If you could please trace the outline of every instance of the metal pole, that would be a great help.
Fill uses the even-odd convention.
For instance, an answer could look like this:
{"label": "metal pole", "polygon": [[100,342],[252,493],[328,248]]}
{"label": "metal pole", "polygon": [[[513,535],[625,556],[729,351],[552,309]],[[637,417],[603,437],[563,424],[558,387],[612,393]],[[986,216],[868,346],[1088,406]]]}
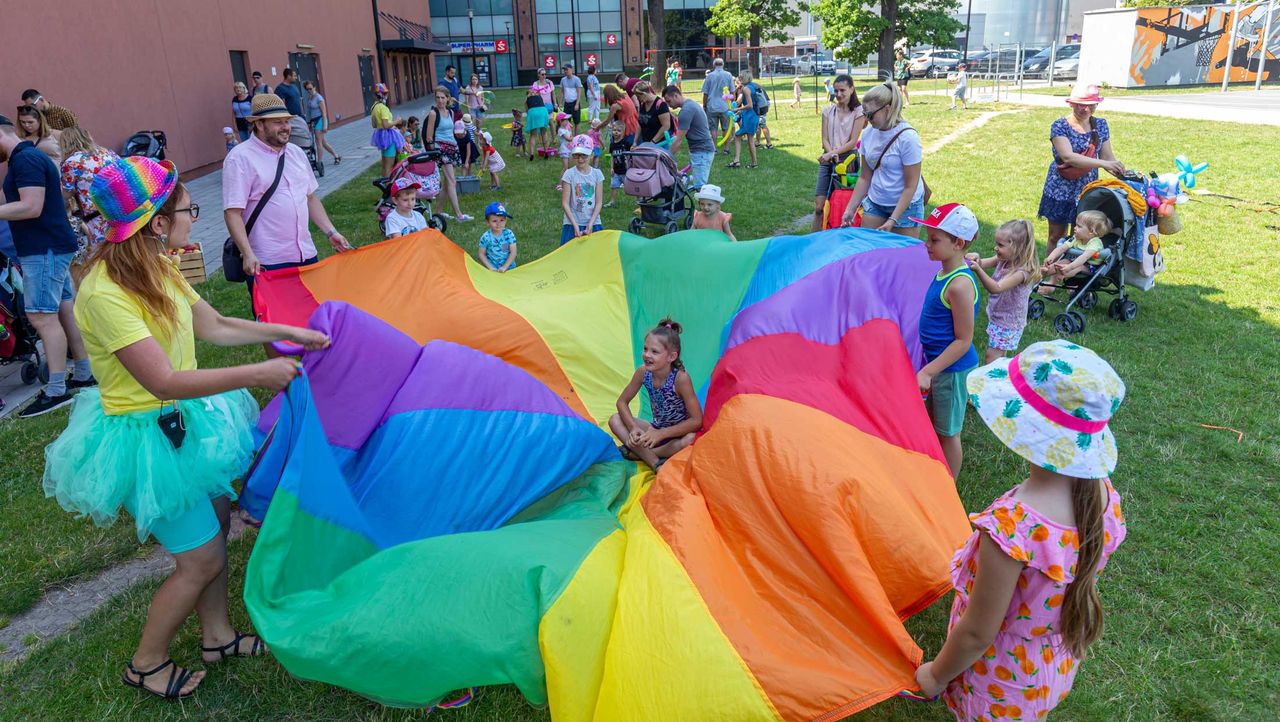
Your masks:
{"label": "metal pole", "polygon": [[473,23],[474,17],[474,11],[468,6],[467,14],[469,25],[469,29],[471,64],[472,76],[477,75],[476,51],[476,47],[474,35],[474,27]]}
{"label": "metal pole", "polygon": [[372,0],[372,8],[375,39],[377,50],[376,55],[378,64],[379,78],[379,82],[385,82],[387,78],[380,26],[380,16],[378,0]]}
{"label": "metal pole", "polygon": [[1266,12],[1267,14],[1259,44],[1258,66],[1255,81],[1255,90],[1260,90],[1262,82],[1262,75],[1265,68],[1267,50],[1272,24],[1272,20],[1274,12],[1274,0],[1268,0]]}
{"label": "metal pole", "polygon": [[582,71],[578,62],[578,51],[579,39],[577,38],[576,21],[576,4],[574,0],[570,0],[571,30],[573,37],[572,56],[575,73]]}
{"label": "metal pole", "polygon": [[1053,87],[1054,81],[1053,69],[1057,59],[1056,54],[1061,37],[1062,16],[1066,10],[1066,2],[1062,1],[1055,16],[1054,33],[1049,61],[1046,67],[1046,74],[1048,83],[1048,87]]}
{"label": "metal pole", "polygon": [[[508,58],[513,57],[511,54],[516,52],[514,40],[512,37],[510,20],[505,22],[506,30],[506,35],[508,39],[508,45],[507,50]],[[515,71],[514,64],[509,61],[509,74],[511,81],[511,87],[515,87]]]}
{"label": "metal pole", "polygon": [[1241,0],[1236,0],[1232,14],[1232,21],[1226,55],[1224,73],[1221,88],[1221,92],[1228,92],[1230,74],[1239,20],[1241,5]]}
{"label": "metal pole", "polygon": [[971,26],[972,0],[969,0],[967,8],[965,27],[966,31],[965,36],[965,46],[963,50],[963,62],[965,62],[967,67],[967,55],[971,40]]}

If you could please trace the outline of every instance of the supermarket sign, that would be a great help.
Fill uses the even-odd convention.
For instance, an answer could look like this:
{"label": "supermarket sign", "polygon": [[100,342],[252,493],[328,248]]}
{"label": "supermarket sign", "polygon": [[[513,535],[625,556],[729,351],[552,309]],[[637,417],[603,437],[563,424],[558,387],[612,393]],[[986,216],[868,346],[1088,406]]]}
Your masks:
{"label": "supermarket sign", "polygon": [[467,41],[449,43],[452,54],[477,54],[499,52],[505,52],[505,41],[503,42],[504,48],[500,51],[496,50],[495,45],[495,41],[478,41],[473,44]]}

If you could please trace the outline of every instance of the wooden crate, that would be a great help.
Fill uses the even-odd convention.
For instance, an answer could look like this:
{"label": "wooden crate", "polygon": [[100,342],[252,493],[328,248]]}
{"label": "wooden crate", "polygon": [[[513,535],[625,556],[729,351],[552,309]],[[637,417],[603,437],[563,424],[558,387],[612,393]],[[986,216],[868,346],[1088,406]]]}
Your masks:
{"label": "wooden crate", "polygon": [[176,254],[179,269],[185,279],[192,285],[207,281],[203,252],[199,249],[183,251]]}

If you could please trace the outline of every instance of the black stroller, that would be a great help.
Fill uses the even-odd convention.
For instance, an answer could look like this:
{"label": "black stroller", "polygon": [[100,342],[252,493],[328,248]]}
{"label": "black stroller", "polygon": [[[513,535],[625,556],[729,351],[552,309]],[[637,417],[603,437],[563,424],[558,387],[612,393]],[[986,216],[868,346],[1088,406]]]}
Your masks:
{"label": "black stroller", "polygon": [[126,157],[131,156],[142,156],[152,158],[156,160],[164,160],[167,146],[167,139],[163,130],[143,130],[135,133],[129,137],[123,145],[121,155]]}
{"label": "black stroller", "polygon": [[637,198],[639,215],[631,220],[629,227],[630,232],[640,234],[647,225],[660,226],[665,233],[673,233],[692,226],[695,203],[687,182],[687,177],[677,169],[674,158],[668,150],[659,146],[647,143],[636,146],[633,150],[615,153],[622,159],[626,169],[622,190],[628,195]]}
{"label": "black stroller", "polygon": [[325,168],[323,162],[318,154],[318,150],[314,133],[309,123],[300,116],[293,116],[290,120],[290,133],[289,142],[301,148],[306,155],[314,172],[319,177],[325,177]]}
{"label": "black stroller", "polygon": [[[1100,292],[1116,296],[1108,306],[1108,315],[1113,319],[1127,322],[1136,318],[1137,304],[1127,296],[1125,282],[1125,248],[1142,243],[1145,217],[1134,212],[1130,196],[1145,199],[1147,180],[1140,175],[1129,173],[1123,179],[1124,188],[1100,182],[1088,184],[1080,196],[1076,212],[1099,211],[1106,215],[1113,229],[1102,239],[1105,248],[1098,254],[1099,263],[1086,265],[1080,274],[1064,280],[1063,285],[1041,284],[1068,290],[1070,296],[1063,309],[1054,319],[1054,330],[1064,336],[1083,332],[1086,320],[1074,307],[1087,311],[1097,305]],[[1044,315],[1047,297],[1033,297],[1028,306],[1028,318],[1037,319]],[[1069,261],[1079,256],[1080,250],[1070,250],[1060,260]],[[1068,243],[1069,239],[1060,239],[1059,243]]]}
{"label": "black stroller", "polygon": [[15,263],[4,253],[0,252],[0,327],[0,366],[21,363],[21,381],[29,386],[37,381],[48,382],[47,365],[43,362],[37,345],[38,335],[26,316],[21,289],[20,273]]}

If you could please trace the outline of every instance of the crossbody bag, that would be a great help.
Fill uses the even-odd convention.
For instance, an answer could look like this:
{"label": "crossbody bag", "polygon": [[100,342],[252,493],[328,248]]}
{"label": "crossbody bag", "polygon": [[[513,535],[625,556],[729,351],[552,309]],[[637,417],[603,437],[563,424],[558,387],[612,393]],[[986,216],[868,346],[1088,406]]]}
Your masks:
{"label": "crossbody bag", "polygon": [[[1078,180],[1094,170],[1092,167],[1079,167],[1060,161],[1055,166],[1057,173],[1066,180]],[[1096,127],[1095,119],[1091,115],[1089,119],[1090,125],[1090,142],[1080,154],[1091,159],[1096,158],[1100,147],[1099,139]]]}
{"label": "crossbody bag", "polygon": [[[248,278],[243,269],[243,254],[232,238],[228,237],[224,243],[222,258],[224,275],[227,281],[238,283],[246,282]],[[288,147],[280,154],[273,182],[261,198],[245,224],[246,241],[259,216],[278,187],[282,176]]]}
{"label": "crossbody bag", "polygon": [[[873,173],[881,167],[883,159],[891,147],[898,139],[901,135],[909,130],[915,129],[908,127],[900,130],[888,141],[882,150],[875,164],[872,168]],[[927,204],[931,197],[932,191],[921,171],[920,179],[923,186],[923,203]]]}

